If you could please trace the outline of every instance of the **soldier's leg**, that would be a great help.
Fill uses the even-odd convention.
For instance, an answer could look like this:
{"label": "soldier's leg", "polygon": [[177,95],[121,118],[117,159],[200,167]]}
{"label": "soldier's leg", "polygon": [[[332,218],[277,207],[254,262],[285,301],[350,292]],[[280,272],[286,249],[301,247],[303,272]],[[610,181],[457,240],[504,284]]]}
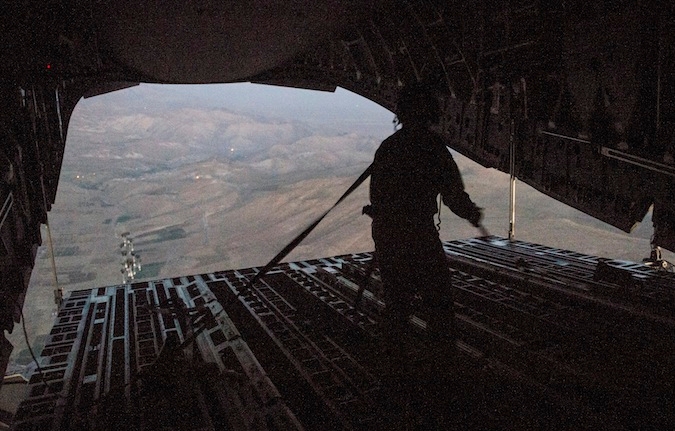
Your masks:
{"label": "soldier's leg", "polygon": [[442,341],[454,342],[456,335],[453,294],[452,293],[451,275],[445,254],[440,247],[433,256],[429,256],[430,266],[426,269],[425,286],[421,291],[423,298],[423,304],[425,309],[428,313],[427,332],[430,339]]}
{"label": "soldier's leg", "polygon": [[442,259],[437,257],[435,264],[425,270],[430,275],[423,280],[427,288],[422,290],[423,307],[426,312],[427,322],[425,358],[420,363],[417,378],[420,383],[419,404],[416,409],[421,412],[420,419],[424,425],[421,429],[447,429],[447,422],[452,416],[452,412],[448,411],[448,395],[457,390],[455,383],[457,359],[455,340],[456,334],[454,310],[450,273],[443,253]]}
{"label": "soldier's leg", "polygon": [[405,342],[410,335],[409,317],[412,311],[411,307],[412,301],[412,288],[410,280],[411,276],[407,268],[409,264],[393,256],[384,256],[381,260],[378,254],[378,261],[380,265],[380,273],[383,284],[385,307],[381,328],[384,346],[390,356],[389,360],[397,372],[405,372],[401,369],[404,365]]}

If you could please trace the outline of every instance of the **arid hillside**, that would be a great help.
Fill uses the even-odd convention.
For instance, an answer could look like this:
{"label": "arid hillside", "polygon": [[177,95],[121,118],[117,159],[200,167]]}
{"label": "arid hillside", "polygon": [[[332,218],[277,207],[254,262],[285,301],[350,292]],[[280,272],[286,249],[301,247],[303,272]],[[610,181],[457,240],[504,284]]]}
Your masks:
{"label": "arid hillside", "polygon": [[[273,118],[243,113],[183,98],[153,86],[143,86],[79,102],[71,122],[56,202],[49,215],[59,284],[67,291],[121,283],[120,233],[129,231],[144,266],[138,278],[157,278],[263,265],[318,215],[330,207],[369,164],[380,141],[391,131],[391,124],[374,127],[370,109],[365,111],[362,125],[351,117],[323,124],[318,119],[284,117],[284,108]],[[517,193],[517,238],[599,256],[638,261],[649,254],[650,223],[648,219],[630,236],[547,197],[519,183]],[[368,203],[367,182],[337,209],[287,258],[293,260],[372,250],[369,219],[361,214],[361,207]],[[491,233],[506,236],[508,228],[508,176],[456,156],[469,194],[485,211],[485,225]],[[45,240],[39,252],[24,309],[31,341],[38,349],[53,320],[52,271]],[[441,239],[473,237],[479,232],[444,207],[441,216]],[[20,328],[12,334],[18,370],[30,361]]]}

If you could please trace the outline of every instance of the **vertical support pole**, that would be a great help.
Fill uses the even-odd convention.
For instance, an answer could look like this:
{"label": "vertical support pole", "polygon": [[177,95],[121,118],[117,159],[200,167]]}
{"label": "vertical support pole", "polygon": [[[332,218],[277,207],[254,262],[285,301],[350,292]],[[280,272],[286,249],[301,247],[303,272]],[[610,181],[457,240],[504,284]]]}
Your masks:
{"label": "vertical support pole", "polygon": [[515,131],[514,120],[511,118],[510,143],[510,159],[509,163],[510,181],[510,203],[509,207],[510,211],[508,239],[511,241],[515,240],[515,218],[516,188],[515,161],[515,142],[514,137]]}
{"label": "vertical support pole", "polygon": [[[49,127],[49,119],[42,93],[40,94],[42,111],[40,111],[37,97],[35,87],[32,88],[34,120],[33,121],[33,128],[37,159],[39,164],[40,170],[39,174],[43,208],[48,242],[49,252],[52,269],[52,275],[54,300],[58,313],[63,301],[63,290],[59,285],[55,260],[55,255],[48,215],[49,206],[45,182],[45,156],[41,152],[38,131],[38,125],[37,123],[40,119],[46,129],[45,134],[48,150],[52,150],[52,134]],[[58,106],[58,95],[55,93],[55,100]],[[58,136],[62,139],[62,134]]]}
{"label": "vertical support pole", "polygon": [[[47,212],[45,212],[45,221],[48,243],[49,253],[52,270],[52,278],[54,290],[54,301],[57,307],[57,312],[60,308],[63,301],[63,289],[59,285],[56,267],[54,247]],[[45,191],[44,178],[44,174],[39,177],[41,181],[43,202],[45,206],[45,211],[47,207],[47,203]]]}
{"label": "vertical support pole", "polygon": [[65,145],[65,135],[64,131],[63,124],[61,109],[61,104],[59,92],[59,85],[55,89],[55,104],[57,115],[58,120],[59,130],[60,141],[61,145]]}
{"label": "vertical support pole", "polygon": [[48,243],[50,259],[52,270],[52,280],[54,288],[54,302],[59,310],[63,302],[63,289],[59,286],[57,273],[56,268],[54,248],[53,243],[50,226],[48,220],[46,223],[46,230],[48,239]]}

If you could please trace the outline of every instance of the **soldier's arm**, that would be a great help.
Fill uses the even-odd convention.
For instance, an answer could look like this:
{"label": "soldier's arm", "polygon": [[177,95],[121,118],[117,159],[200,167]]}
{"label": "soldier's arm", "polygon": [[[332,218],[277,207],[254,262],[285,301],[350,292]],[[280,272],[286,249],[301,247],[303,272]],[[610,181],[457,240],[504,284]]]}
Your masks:
{"label": "soldier's arm", "polygon": [[441,193],[444,204],[454,213],[470,222],[473,226],[478,227],[481,221],[482,215],[481,209],[473,202],[465,191],[463,181],[457,165],[448,149],[443,144],[443,149],[438,153],[441,161],[441,175],[442,179],[441,188]]}

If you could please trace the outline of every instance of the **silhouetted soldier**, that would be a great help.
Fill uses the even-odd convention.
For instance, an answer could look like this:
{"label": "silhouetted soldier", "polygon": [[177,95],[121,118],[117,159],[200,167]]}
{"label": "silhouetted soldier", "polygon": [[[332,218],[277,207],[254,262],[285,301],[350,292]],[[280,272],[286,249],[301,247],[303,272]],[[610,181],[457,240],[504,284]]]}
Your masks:
{"label": "silhouetted soldier", "polygon": [[479,228],[482,216],[481,209],[473,203],[466,192],[458,168],[442,138],[429,128],[439,120],[440,112],[439,101],[433,89],[423,84],[414,84],[402,90],[397,104],[396,115],[402,127],[383,142],[375,154],[370,186],[371,205],[363,210],[372,217],[372,234],[385,293],[386,310],[385,337],[394,340],[407,330],[412,300],[416,293],[422,297],[424,308],[431,312],[427,330],[431,337],[452,341],[454,337],[454,316],[448,265],[433,217],[438,211],[437,196],[441,194],[443,203],[459,216]]}

